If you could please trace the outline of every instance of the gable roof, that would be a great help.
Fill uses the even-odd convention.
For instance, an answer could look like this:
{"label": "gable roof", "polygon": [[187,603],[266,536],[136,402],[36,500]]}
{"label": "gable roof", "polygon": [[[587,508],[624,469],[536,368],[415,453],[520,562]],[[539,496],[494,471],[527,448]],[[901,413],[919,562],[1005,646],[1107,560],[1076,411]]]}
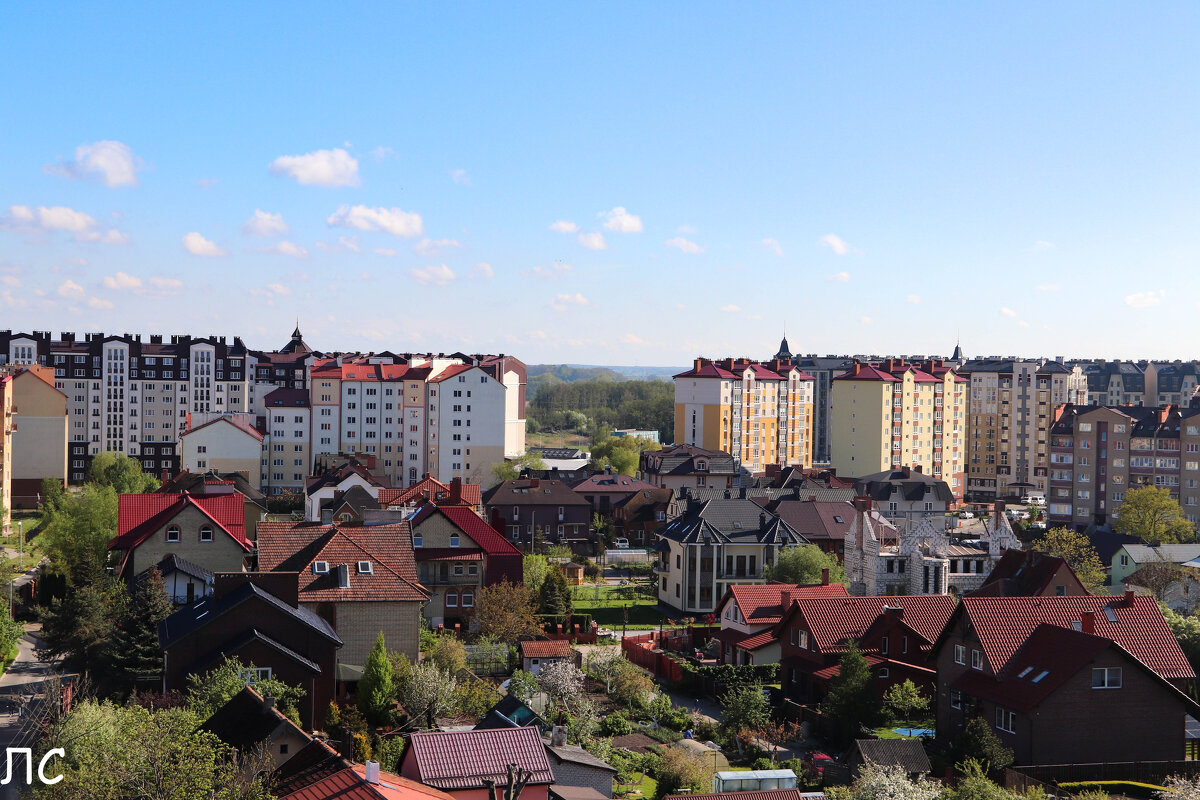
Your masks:
{"label": "gable roof", "polygon": [[159,623],[158,630],[160,648],[165,649],[216,619],[236,609],[246,601],[256,598],[307,627],[317,634],[340,646],[343,642],[327,621],[308,610],[292,606],[248,581],[220,598],[206,598],[179,610]]}
{"label": "gable roof", "polygon": [[251,424],[246,416],[223,416],[215,418],[195,427],[190,426],[190,415],[188,416],[189,428],[182,433],[181,437],[189,436],[219,423],[227,423],[241,432],[250,436],[257,441],[261,442],[264,438],[263,433],[258,430]]}
{"label": "gable roof", "polygon": [[783,604],[786,595],[788,601],[800,598],[835,597],[848,597],[845,585],[838,583],[802,585],[775,583],[767,584],[743,584],[730,586],[713,613],[720,617],[722,608],[730,601],[735,602],[746,623],[750,625],[771,625],[779,622],[786,608]]}
{"label": "gable roof", "polygon": [[[711,450],[688,444],[679,444],[665,447],[657,451],[644,451],[640,458],[640,466],[644,472],[660,475],[691,475],[699,473],[718,475],[736,475],[738,471],[732,455],[723,451]],[[700,470],[697,467],[696,461],[705,461],[706,470]]]}
{"label": "gable roof", "polygon": [[251,501],[260,502],[265,500],[265,495],[253,487],[245,475],[239,472],[227,473],[218,473],[214,471],[200,472],[195,473],[185,470],[164,483],[156,492],[160,494],[178,494],[186,491],[199,496],[206,495],[206,485],[217,485],[232,482],[235,491]]}
{"label": "gable roof", "polygon": [[1078,578],[1065,559],[1031,550],[1026,551],[1010,549],[1005,551],[979,589],[970,594],[998,596],[1035,596],[1044,593],[1057,573],[1064,568],[1068,571],[1070,578],[1078,582]]}
{"label": "gable roof", "polygon": [[568,642],[564,640],[529,640],[518,642],[518,648],[523,658],[553,659],[560,658],[565,658],[569,659],[573,657],[573,652]]}
{"label": "gable roof", "polygon": [[619,474],[611,474],[602,472],[588,476],[574,484],[572,488],[580,494],[627,494],[656,489],[654,485],[639,479]]}
{"label": "gable roof", "polygon": [[[777,515],[811,541],[843,541],[856,518],[856,510],[852,503],[845,501],[828,502],[817,499],[816,501],[800,500],[783,500],[777,503],[774,510]],[[873,509],[868,512],[875,526],[896,527],[877,510]],[[828,490],[824,489],[819,492],[844,491],[848,496],[854,493],[849,490]],[[817,492],[810,492],[814,497]]]}
{"label": "gable roof", "polygon": [[929,773],[931,769],[930,761],[921,741],[916,739],[856,739],[853,748],[861,757],[864,762],[869,761],[882,766],[899,765],[908,773]]}
{"label": "gable roof", "polygon": [[1178,563],[1184,563],[1200,557],[1200,544],[1168,544],[1156,546],[1141,544],[1126,544],[1122,547],[1134,563],[1145,564],[1157,562]]}
{"label": "gable roof", "polygon": [[487,506],[528,505],[574,506],[591,506],[582,496],[575,493],[565,482],[558,480],[528,479],[506,480],[484,494],[483,500]]}
{"label": "gable roof", "polygon": [[320,505],[321,512],[327,510],[336,515],[346,509],[361,519],[365,510],[375,510],[381,508],[381,504],[363,487],[359,485],[354,485],[344,492],[335,491],[334,497],[322,501]]}
{"label": "gable roof", "polygon": [[250,686],[246,686],[226,703],[214,712],[202,725],[200,729],[213,733],[225,743],[239,750],[245,750],[267,739],[281,726],[293,728],[297,734],[304,735],[303,731],[299,728],[274,705],[268,706],[263,697]]}
{"label": "gable roof", "polygon": [[708,539],[718,543],[809,544],[806,538],[777,516],[766,511],[752,500],[719,498],[700,503],[690,503],[684,515],[667,523],[655,531],[659,537],[685,543],[696,543]]}
{"label": "gable roof", "polygon": [[253,549],[245,535],[244,499],[238,494],[198,496],[185,492],[180,494],[120,494],[118,500],[118,535],[108,542],[108,549],[125,551],[127,555],[156,531],[166,525],[186,508],[192,505],[248,553]]}
{"label": "gable roof", "polygon": [[545,745],[549,755],[558,763],[567,762],[586,767],[608,771],[616,773],[617,769],[606,762],[596,757],[581,747],[573,745]]}
{"label": "gable roof", "polygon": [[894,491],[898,491],[905,500],[918,501],[925,499],[934,499],[953,504],[955,498],[948,484],[942,479],[914,470],[904,468],[881,472],[861,477],[856,481],[854,489],[858,496],[869,497],[875,500],[888,500]]}
{"label": "gable roof", "polygon": [[327,744],[317,739],[313,739],[276,770],[272,776],[274,793],[278,800],[453,800],[451,795],[391,773],[380,771],[377,784],[366,782],[365,765],[352,763],[341,756]]}
{"label": "gable roof", "polygon": [[885,607],[902,608],[904,624],[928,643],[921,649],[926,649],[938,638],[955,607],[955,599],[948,595],[898,595],[890,596],[802,599],[797,600],[778,625],[782,629],[795,614],[802,615],[813,638],[823,653],[844,651],[849,641],[860,641],[881,616]]}
{"label": "gable roof", "polygon": [[426,505],[419,509],[411,520],[411,525],[415,529],[432,516],[439,514],[448,520],[461,531],[489,556],[523,556],[522,551],[493,528],[482,518],[471,509],[465,507]]}
{"label": "gable roof", "polygon": [[312,495],[323,488],[337,486],[353,475],[357,475],[371,486],[383,487],[387,485],[374,477],[367,467],[355,461],[349,461],[320,475],[307,480],[305,490],[307,495]]}
{"label": "gable roof", "polygon": [[[380,489],[378,501],[383,506],[406,505],[423,501],[432,501],[439,504],[452,503],[452,484],[448,485],[426,474],[420,481],[407,488],[399,489],[392,488]],[[462,505],[480,506],[482,500],[482,490],[479,484],[458,482]]]}
{"label": "gable roof", "polygon": [[540,732],[535,726],[451,732],[416,732],[411,735],[409,747],[404,756],[404,762],[413,761],[420,783],[442,789],[482,788],[484,778],[502,783],[507,780],[508,764],[514,764],[532,772],[529,785],[553,784],[554,777]]}
{"label": "gable roof", "polygon": [[1129,592],[1122,596],[1006,597],[963,597],[955,614],[967,614],[979,640],[991,669],[998,673],[1002,671],[1037,626],[1044,624],[1070,629],[1080,622],[1083,611],[1093,611],[1095,635],[1114,641],[1159,674],[1168,679],[1194,678],[1195,674],[1165,620],[1154,598]]}

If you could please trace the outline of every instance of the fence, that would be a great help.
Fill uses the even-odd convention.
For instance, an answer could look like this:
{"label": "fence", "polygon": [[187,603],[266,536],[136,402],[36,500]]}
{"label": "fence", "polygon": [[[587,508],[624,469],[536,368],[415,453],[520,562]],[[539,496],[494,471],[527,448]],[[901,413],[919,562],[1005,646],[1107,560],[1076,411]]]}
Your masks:
{"label": "fence", "polygon": [[683,669],[679,662],[668,653],[685,652],[701,646],[719,630],[716,626],[698,626],[689,628],[664,631],[654,631],[638,635],[624,637],[621,641],[622,652],[629,661],[651,672],[656,677],[678,683],[683,679]]}
{"label": "fence", "polygon": [[1200,776],[1200,761],[1173,761],[1135,762],[1113,762],[1047,765],[1032,765],[1015,767],[1014,771],[1040,782],[1047,783],[1080,782],[1106,780],[1139,782],[1162,785],[1169,776],[1176,775],[1190,777]]}

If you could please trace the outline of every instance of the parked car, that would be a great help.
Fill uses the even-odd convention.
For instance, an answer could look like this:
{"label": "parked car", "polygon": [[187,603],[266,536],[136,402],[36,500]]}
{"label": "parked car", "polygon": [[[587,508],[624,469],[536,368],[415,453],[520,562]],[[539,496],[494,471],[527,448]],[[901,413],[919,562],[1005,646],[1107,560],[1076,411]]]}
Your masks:
{"label": "parked car", "polygon": [[963,519],[973,519],[975,515],[970,511],[963,511],[958,515]]}
{"label": "parked car", "polygon": [[1045,497],[1042,495],[1026,495],[1021,498],[1020,502],[1024,505],[1045,505]]}
{"label": "parked car", "polygon": [[626,538],[617,538],[615,541],[615,545],[617,549],[628,549],[630,546],[629,540]]}
{"label": "parked car", "polygon": [[835,763],[834,759],[824,752],[816,751],[809,751],[803,758],[802,762],[806,770],[819,777],[823,775],[826,767]]}

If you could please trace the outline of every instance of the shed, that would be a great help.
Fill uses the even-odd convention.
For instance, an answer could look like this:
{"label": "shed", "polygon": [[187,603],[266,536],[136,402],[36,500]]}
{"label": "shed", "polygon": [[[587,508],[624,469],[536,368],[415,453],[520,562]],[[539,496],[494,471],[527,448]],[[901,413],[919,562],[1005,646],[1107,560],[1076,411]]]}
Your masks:
{"label": "shed", "polygon": [[931,769],[930,761],[921,741],[916,739],[860,739],[855,741],[847,760],[847,766],[850,770],[852,779],[857,777],[863,765],[868,761],[884,766],[902,766],[910,777],[929,773]]}
{"label": "shed", "polygon": [[571,562],[562,565],[561,568],[569,585],[581,585],[584,581],[584,567],[577,563]]}
{"label": "shed", "polygon": [[566,660],[574,663],[574,653],[566,640],[538,640],[534,641],[522,641],[517,644],[522,661],[522,669],[535,675],[540,673],[541,669],[551,662],[558,660]]}

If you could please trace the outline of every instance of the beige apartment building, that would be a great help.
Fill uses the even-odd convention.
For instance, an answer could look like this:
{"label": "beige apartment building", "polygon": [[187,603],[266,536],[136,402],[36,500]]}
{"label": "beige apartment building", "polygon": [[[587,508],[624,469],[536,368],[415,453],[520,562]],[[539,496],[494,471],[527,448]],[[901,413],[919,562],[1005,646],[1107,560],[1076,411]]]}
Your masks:
{"label": "beige apartment building", "polygon": [[806,467],[812,465],[813,378],[797,368],[778,361],[763,363],[731,358],[716,361],[697,358],[692,369],[675,376],[675,442],[730,453],[741,471],[759,475],[771,464]]}
{"label": "beige apartment building", "polygon": [[930,361],[917,365],[887,358],[878,365],[858,363],[832,381],[831,453],[833,466],[840,476],[864,476],[900,467],[919,468],[923,473],[945,481],[956,498],[962,499],[965,490],[966,380],[940,361]]}
{"label": "beige apartment building", "polygon": [[12,449],[13,443],[12,436],[14,427],[13,378],[11,371],[0,373],[0,531],[6,534],[10,531],[12,498]]}
{"label": "beige apartment building", "polygon": [[1049,430],[1054,421],[1054,408],[1067,403],[1078,404],[1087,402],[1087,380],[1080,366],[1068,366],[1058,361],[1003,358],[982,358],[968,361],[956,371],[969,380],[967,407],[967,499],[982,502],[1003,498],[1019,498],[1029,495],[1046,496],[1049,485]]}
{"label": "beige apartment building", "polygon": [[11,483],[11,508],[36,508],[40,502],[41,484],[44,478],[51,478],[63,483],[67,480],[68,424],[66,396],[55,387],[54,370],[47,366],[13,367],[11,381],[13,412]]}

